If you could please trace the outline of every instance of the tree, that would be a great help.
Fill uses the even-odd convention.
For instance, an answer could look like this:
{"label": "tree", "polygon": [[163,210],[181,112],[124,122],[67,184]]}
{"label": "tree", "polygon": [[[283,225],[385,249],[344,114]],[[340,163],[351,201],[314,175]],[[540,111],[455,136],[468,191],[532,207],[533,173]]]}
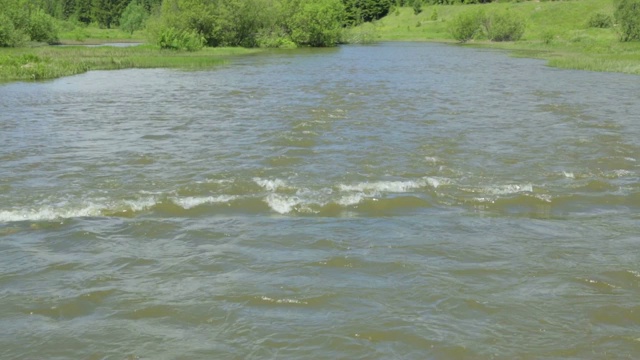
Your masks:
{"label": "tree", "polygon": [[334,46],[340,41],[345,13],[344,6],[341,0],[303,0],[289,2],[295,4],[293,15],[288,23],[291,35],[291,39],[298,45],[305,45],[316,47]]}
{"label": "tree", "polygon": [[624,42],[636,40],[640,40],[640,0],[618,0],[616,4],[614,15],[619,29],[620,40]]}
{"label": "tree", "polygon": [[462,43],[466,42],[472,39],[479,30],[485,17],[483,12],[462,12],[455,17],[449,24],[449,31],[453,38]]}
{"label": "tree", "polygon": [[27,31],[32,41],[42,42],[46,42],[50,44],[57,43],[58,41],[58,32],[54,23],[54,19],[42,9],[37,9],[31,13],[28,26]]}
{"label": "tree", "polygon": [[132,35],[134,31],[139,30],[143,28],[148,17],[148,15],[144,7],[136,0],[132,0],[123,12],[120,18],[120,28],[125,31],[130,32]]}
{"label": "tree", "polygon": [[75,16],[77,20],[85,24],[90,24],[93,18],[92,13],[92,0],[76,0],[75,5]]}
{"label": "tree", "polygon": [[123,11],[127,3],[127,0],[92,0],[92,10],[93,20],[97,21],[99,25],[109,28],[113,25],[117,25]]}
{"label": "tree", "polygon": [[525,23],[524,19],[516,14],[512,14],[508,11],[494,13],[484,19],[483,23],[488,37],[492,41],[516,41],[520,39],[524,33],[525,29]]}
{"label": "tree", "polygon": [[163,0],[159,16],[151,18],[147,26],[147,30],[153,42],[157,42],[162,38],[167,36],[161,36],[166,30],[170,33],[179,34],[194,34],[203,37],[206,45],[213,46],[218,46],[222,42],[219,24],[219,9],[214,2],[207,0]]}
{"label": "tree", "polygon": [[0,46],[7,47],[19,46],[30,40],[35,41],[53,43],[57,41],[57,29],[54,23],[54,19],[41,8],[39,8],[37,3],[30,0],[0,0]]}
{"label": "tree", "polygon": [[394,4],[394,0],[343,0],[345,11],[345,21],[349,24],[355,25],[364,22],[368,22],[379,19],[387,15],[390,9]]}

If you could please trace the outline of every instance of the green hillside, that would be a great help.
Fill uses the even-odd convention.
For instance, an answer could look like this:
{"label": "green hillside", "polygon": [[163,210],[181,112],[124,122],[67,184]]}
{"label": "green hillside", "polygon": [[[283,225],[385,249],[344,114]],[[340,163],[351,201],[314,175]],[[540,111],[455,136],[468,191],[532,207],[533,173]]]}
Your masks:
{"label": "green hillside", "polygon": [[489,42],[481,34],[466,44],[474,46],[486,46],[511,50],[518,56],[542,58],[549,60],[549,65],[558,67],[600,71],[610,71],[640,74],[640,42],[620,42],[615,24],[608,28],[596,28],[588,25],[590,19],[598,14],[613,16],[614,8],[612,0],[579,0],[581,1],[492,3],[471,5],[426,5],[422,7],[422,12],[416,15],[411,7],[396,8],[387,16],[373,23],[361,26],[361,31],[369,31],[374,33],[374,38],[379,41],[433,41],[456,42],[449,32],[452,20],[461,13],[482,11],[486,14],[507,11],[524,19],[526,24],[524,35],[518,42]]}

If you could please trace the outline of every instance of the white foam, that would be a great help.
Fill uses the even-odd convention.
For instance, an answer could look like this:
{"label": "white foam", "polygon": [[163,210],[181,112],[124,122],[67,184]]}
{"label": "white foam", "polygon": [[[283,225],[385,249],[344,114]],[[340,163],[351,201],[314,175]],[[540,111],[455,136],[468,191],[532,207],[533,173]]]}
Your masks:
{"label": "white foam", "polygon": [[565,177],[571,179],[575,179],[575,175],[571,172],[566,172],[564,171],[562,172]]}
{"label": "white foam", "polygon": [[286,183],[283,180],[279,179],[272,180],[255,177],[253,180],[254,182],[266,190],[270,191],[274,191],[280,188],[286,187]]}
{"label": "white foam", "polygon": [[261,300],[273,303],[280,304],[308,304],[308,302],[295,299],[284,298],[282,299],[276,299],[265,296],[261,296],[260,298]]}
{"label": "white foam", "polygon": [[301,203],[301,199],[296,196],[284,196],[276,194],[270,194],[265,198],[265,202],[268,204],[271,209],[281,214],[286,214],[292,211],[295,206]]}
{"label": "white foam", "polygon": [[519,185],[517,184],[511,184],[509,185],[498,186],[490,187],[486,188],[486,192],[495,195],[505,195],[526,192],[533,192],[533,188],[532,184]]}
{"label": "white foam", "polygon": [[424,187],[428,185],[433,188],[438,188],[444,180],[430,177],[425,177],[418,180],[392,181],[364,182],[354,185],[348,185],[340,184],[339,189],[344,192],[365,192],[370,193],[372,192],[377,193],[381,192],[400,193],[406,192]]}
{"label": "white foam", "polygon": [[435,189],[439,187],[441,183],[440,180],[436,179],[437,178],[426,177],[425,179],[427,184]]}
{"label": "white foam", "polygon": [[379,182],[365,182],[354,185],[339,185],[340,191],[356,191],[361,192],[368,191],[391,192],[406,192],[413,189],[419,188],[424,186],[424,183],[421,181],[381,181]]}
{"label": "white foam", "polygon": [[431,164],[435,164],[439,162],[439,159],[436,157],[429,156],[425,156],[425,161],[431,163]]}
{"label": "white foam", "polygon": [[135,212],[145,210],[157,204],[156,197],[148,197],[143,199],[131,200],[108,201],[105,199],[94,199],[75,204],[64,202],[57,206],[47,205],[36,208],[6,210],[0,211],[0,221],[4,222],[27,221],[47,221],[83,217],[98,217],[110,212]]}
{"label": "white foam", "polygon": [[172,198],[171,200],[177,205],[181,207],[186,210],[205,204],[224,203],[234,200],[237,196],[223,195],[218,196],[198,197],[192,197]]}
{"label": "white foam", "polygon": [[366,197],[365,194],[361,193],[354,193],[356,194],[352,194],[343,196],[338,200],[337,204],[341,206],[350,206],[358,204]]}
{"label": "white foam", "polygon": [[616,177],[623,177],[628,176],[634,174],[631,171],[622,169],[617,169],[619,170],[614,170],[613,173]]}
{"label": "white foam", "polygon": [[[148,197],[148,198],[133,200],[123,200],[122,202],[133,211],[140,211],[145,210],[157,204],[157,201],[155,197]],[[116,208],[114,210],[118,208],[116,206]]]}
{"label": "white foam", "polygon": [[85,206],[77,208],[61,208],[46,206],[36,209],[24,209],[0,211],[0,221],[5,222],[28,221],[47,221],[59,219],[80,217],[99,216],[101,215],[101,207],[94,204],[89,204]]}
{"label": "white foam", "polygon": [[235,181],[232,179],[207,179],[203,181],[196,181],[196,183],[200,183],[219,184],[225,184],[232,183]]}

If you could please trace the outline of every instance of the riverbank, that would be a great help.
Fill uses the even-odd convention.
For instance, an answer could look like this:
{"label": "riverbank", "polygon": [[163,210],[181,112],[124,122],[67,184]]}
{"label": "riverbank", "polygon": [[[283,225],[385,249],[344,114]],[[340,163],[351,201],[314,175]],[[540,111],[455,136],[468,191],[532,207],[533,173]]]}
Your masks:
{"label": "riverbank", "polygon": [[182,52],[167,50],[162,50],[152,45],[138,45],[140,46],[122,47],[103,46],[99,47],[75,46],[47,46],[27,48],[0,48],[0,82],[39,80],[50,79],[78,74],[93,70],[110,70],[130,68],[173,68],[194,69],[210,67],[223,63],[232,56],[252,54],[261,51],[257,49],[233,48],[207,48],[194,52]]}
{"label": "riverbank", "polygon": [[484,40],[481,35],[463,46],[478,46],[505,49],[517,56],[545,59],[550,66],[573,69],[640,74],[640,42],[620,43],[615,27],[605,28],[588,27],[588,21],[594,14],[614,15],[613,3],[609,0],[580,0],[582,1],[493,3],[472,5],[445,5],[423,6],[421,13],[416,15],[413,8],[406,7],[394,10],[387,16],[373,24],[365,24],[361,29],[375,33],[375,41],[431,41],[457,43],[448,32],[449,22],[462,12],[483,11],[487,13],[507,11],[526,19],[526,30],[521,40],[514,42],[492,42]]}
{"label": "riverbank", "polygon": [[[507,50],[516,56],[545,59],[550,66],[572,69],[640,74],[640,42],[620,42],[615,27],[603,28],[588,27],[587,21],[596,14],[612,16],[614,10],[611,0],[580,0],[582,1],[493,3],[472,5],[438,5],[424,6],[421,13],[415,14],[413,8],[408,7],[393,9],[389,15],[373,23],[367,23],[349,32],[347,38],[353,37],[355,42],[390,41],[424,41],[456,43],[448,31],[450,21],[463,12],[483,11],[487,13],[508,11],[527,20],[526,29],[521,40],[513,42],[491,42],[479,36],[464,45],[496,48]],[[179,52],[159,49],[150,45],[122,48],[85,46],[114,42],[123,43],[144,41],[145,37],[143,31],[130,34],[117,29],[102,29],[91,26],[70,28],[60,34],[61,44],[79,46],[48,46],[21,48],[0,48],[0,82],[38,80],[49,79],[77,74],[92,70],[102,70],[163,67],[192,69],[209,67],[224,62],[228,56],[256,53],[260,49],[226,48],[208,48],[195,52]]]}

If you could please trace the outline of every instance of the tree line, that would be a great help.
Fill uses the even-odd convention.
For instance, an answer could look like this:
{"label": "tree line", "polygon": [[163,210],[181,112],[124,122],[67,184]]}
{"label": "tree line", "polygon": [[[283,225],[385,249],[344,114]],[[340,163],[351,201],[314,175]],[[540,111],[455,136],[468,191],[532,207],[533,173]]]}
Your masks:
{"label": "tree line", "polygon": [[152,41],[163,47],[192,49],[204,46],[285,46],[289,45],[332,46],[339,41],[341,28],[380,18],[387,14],[394,0],[0,0],[0,46],[17,46],[32,41],[55,43],[58,38],[58,24],[63,21],[86,25],[92,23],[104,28],[117,27],[130,32],[146,28]]}
{"label": "tree line", "polygon": [[[345,28],[378,19],[386,15],[393,7],[412,6],[418,14],[421,4],[484,3],[492,0],[0,0],[0,46],[19,46],[29,41],[57,43],[59,23],[64,21],[80,24],[94,23],[103,28],[117,27],[130,32],[145,29],[151,41],[164,48],[195,50],[205,46],[283,47],[292,46],[333,46],[341,41],[341,34]],[[624,41],[640,40],[640,0],[615,0],[615,18],[621,30],[620,39]]]}

